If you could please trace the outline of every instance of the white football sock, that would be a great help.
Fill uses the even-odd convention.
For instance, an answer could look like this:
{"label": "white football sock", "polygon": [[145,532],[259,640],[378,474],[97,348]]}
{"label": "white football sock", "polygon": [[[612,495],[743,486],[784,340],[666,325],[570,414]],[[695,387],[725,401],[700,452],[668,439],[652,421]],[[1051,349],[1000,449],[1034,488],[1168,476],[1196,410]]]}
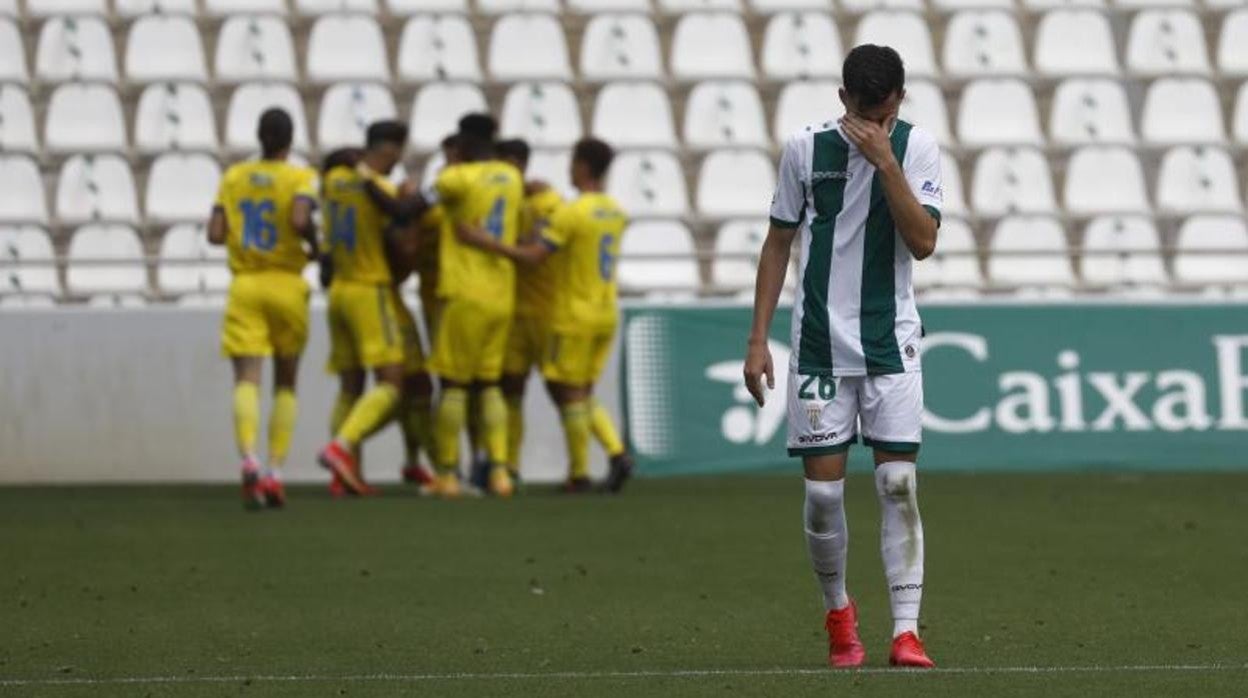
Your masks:
{"label": "white football sock", "polygon": [[808,549],[812,565],[820,585],[826,610],[845,608],[849,603],[846,587],[845,575],[847,552],[847,527],[843,503],[844,481],[814,481],[807,479],[805,483],[804,524]]}
{"label": "white football sock", "polygon": [[877,466],[875,473],[876,487],[882,511],[881,548],[894,622],[894,637],[906,632],[913,632],[917,635],[924,574],[922,526],[917,501],[917,482],[914,462],[892,461]]}

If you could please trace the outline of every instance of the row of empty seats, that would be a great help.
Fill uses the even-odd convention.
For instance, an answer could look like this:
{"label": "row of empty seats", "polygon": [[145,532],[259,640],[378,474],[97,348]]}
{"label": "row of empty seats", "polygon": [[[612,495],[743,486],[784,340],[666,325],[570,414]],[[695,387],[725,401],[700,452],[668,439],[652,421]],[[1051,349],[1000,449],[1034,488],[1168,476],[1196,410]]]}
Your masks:
{"label": "row of empty seats", "polygon": [[[1019,213],[1056,214],[1062,210],[1073,216],[1125,213],[1177,215],[1200,213],[1237,213],[1243,210],[1240,183],[1230,156],[1221,149],[1181,146],[1163,153],[1152,198],[1149,194],[1142,165],[1132,150],[1114,146],[1091,146],[1074,151],[1066,162],[1060,207],[1048,161],[1036,148],[1001,148],[984,151],[977,159],[971,176],[968,206],[957,161],[945,154],[942,163],[946,214],[957,216],[999,217]],[[199,153],[165,153],[156,158],[148,170],[142,217],[139,212],[137,190],[129,163],[115,154],[79,155],[68,158],[60,169],[54,198],[56,221],[70,225],[96,220],[136,223],[203,220],[210,208],[222,168],[212,156]],[[698,166],[692,208],[684,169],[673,152],[661,150],[638,150],[621,153],[609,173],[607,188],[633,217],[697,217],[715,219],[755,215],[765,210],[775,182],[775,163],[769,155],[753,149],[712,150]],[[36,162],[25,156],[0,156],[0,221],[47,223],[50,219],[42,177]],[[569,192],[567,150],[540,150],[535,152],[529,175]],[[440,163],[432,157],[426,164],[426,179]]]}
{"label": "row of empty seats", "polygon": [[[920,290],[941,289],[1025,288],[1038,286],[1071,287],[1081,282],[1095,288],[1160,287],[1172,281],[1161,251],[1159,232],[1148,219],[1139,217],[1105,217],[1092,220],[1083,230],[1077,273],[1066,231],[1055,219],[1039,216],[1003,218],[994,230],[986,250],[986,265],[981,267],[980,252],[970,228],[958,219],[949,219],[943,227],[937,254],[916,266],[915,283]],[[75,296],[99,294],[145,295],[150,287],[140,236],[127,225],[89,224],[78,229],[70,240],[65,259],[65,292]],[[688,229],[674,221],[635,222],[624,235],[619,272],[621,285],[630,292],[692,290],[701,286],[694,241]],[[1248,285],[1248,229],[1240,217],[1203,216],[1187,219],[1178,230],[1172,264],[1173,281],[1185,285]],[[155,288],[166,297],[197,293],[223,294],[231,281],[221,248],[208,245],[202,225],[174,225],[162,237],[155,267]],[[0,227],[0,262],[11,263],[0,268],[0,294],[62,295],[51,238],[38,226]],[[710,267],[710,283],[721,292],[752,288],[757,254],[767,227],[766,220],[749,219],[726,222],[718,230],[713,245],[716,257]],[[315,267],[309,267],[307,275],[315,287]]]}
{"label": "row of empty seats", "polygon": [[[1173,9],[1142,11],[1133,18],[1121,61],[1108,16],[1094,9],[1059,9],[1046,12],[1036,24],[1032,61],[1028,63],[1023,33],[1013,14],[1005,10],[965,11],[953,15],[946,28],[939,64],[927,19],[917,13],[891,10],[869,13],[858,23],[852,43],[883,43],[899,48],[911,76],[963,78],[1036,75],[1045,77],[1096,76],[1141,75],[1248,75],[1248,9],[1233,11],[1222,22],[1213,62],[1200,20],[1194,12]],[[539,13],[507,14],[498,19],[491,32],[485,62],[490,78],[501,81],[581,78],[592,81],[673,77],[686,81],[727,78],[786,80],[839,77],[844,48],[839,28],[829,14],[811,11],[778,13],[767,22],[757,69],[746,23],[733,13],[697,13],[683,16],[674,27],[666,70],[658,30],[651,18],[640,14],[603,14],[592,17],[582,36],[578,71],[574,71],[563,26],[555,15]],[[421,82],[447,79],[482,81],[483,75],[475,34],[468,20],[458,15],[421,15],[406,20],[392,64],[380,23],[362,14],[333,14],[318,18],[309,31],[303,71],[309,81],[320,84],[349,80]],[[190,17],[160,14],[140,16],[129,28],[122,65],[126,81],[136,83],[176,80],[205,81],[210,77],[200,27]],[[294,37],[285,19],[274,15],[241,15],[228,18],[217,33],[212,75],[217,82],[299,79]],[[60,16],[44,21],[38,35],[33,76],[47,82],[82,80],[117,82],[121,79],[111,31],[102,17]],[[0,18],[0,80],[29,80],[21,32],[14,21]]]}
{"label": "row of empty seats", "polygon": [[[957,117],[951,122],[942,90],[919,79],[909,84],[901,116],[931,131],[943,145],[969,148],[1051,144],[1062,147],[1096,144],[1167,146],[1190,144],[1248,144],[1248,82],[1241,86],[1232,111],[1229,136],[1218,93],[1213,84],[1198,78],[1164,78],[1153,81],[1144,98],[1137,129],[1127,94],[1118,81],[1098,79],[1071,79],[1059,84],[1053,94],[1046,134],[1031,87],[1013,78],[972,81],[960,93]],[[611,82],[597,90],[588,131],[622,148],[651,147],[702,150],[720,147],[772,147],[806,124],[820,122],[837,113],[837,83],[829,81],[792,82],[779,92],[770,126],[758,89],[745,81],[704,81],[689,90],[679,136],[671,98],[659,83]],[[54,154],[127,150],[129,143],[122,102],[113,88],[101,84],[71,83],[58,87],[50,96],[43,126],[43,148]],[[163,83],[145,88],[135,108],[133,129],[135,149],[148,155],[170,149],[219,150],[217,121],[209,95],[201,86],[189,83]],[[586,132],[577,95],[569,85],[557,81],[514,84],[503,100],[500,116],[502,133],[525,138],[538,147],[568,147]],[[392,91],[376,83],[338,83],[327,88],[320,101],[315,139],[321,151],[361,142],[367,123],[400,116]],[[285,108],[295,121],[295,150],[311,152],[312,140],[301,96],[293,86],[282,83],[248,83],[235,88],[225,114],[224,146],[237,155],[255,150],[255,119],[270,105]],[[482,89],[469,83],[439,82],[426,85],[413,97],[409,112],[412,148],[418,152],[432,151],[463,113],[488,109]],[[0,84],[0,147],[8,151],[41,152],[33,105],[24,87]]]}

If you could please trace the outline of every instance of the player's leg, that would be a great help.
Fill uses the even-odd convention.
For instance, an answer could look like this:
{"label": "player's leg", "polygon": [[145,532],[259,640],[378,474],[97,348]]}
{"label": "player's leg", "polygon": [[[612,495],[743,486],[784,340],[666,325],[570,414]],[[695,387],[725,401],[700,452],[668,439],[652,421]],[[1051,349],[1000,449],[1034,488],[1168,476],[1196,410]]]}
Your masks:
{"label": "player's leg", "polygon": [[904,666],[933,667],[917,635],[924,574],[924,545],[922,524],[917,503],[916,461],[921,439],[922,385],[920,372],[869,377],[862,392],[861,414],[864,443],[874,448],[876,490],[881,509],[881,549],[894,623],[891,663]]}
{"label": "player's leg", "polygon": [[514,484],[507,466],[508,452],[508,417],[506,401],[500,383],[505,361],[508,338],[511,326],[511,313],[482,309],[480,331],[476,342],[480,350],[474,377],[479,388],[479,411],[481,436],[485,450],[489,491],[494,495],[508,497],[514,493]]}
{"label": "player's leg", "polygon": [[475,380],[468,388],[466,423],[467,439],[470,446],[470,455],[469,480],[472,485],[483,491],[489,488],[488,480],[490,469],[486,432],[482,417],[482,404],[481,395],[486,386]]}
{"label": "player's leg", "polygon": [[589,467],[589,451],[592,435],[588,403],[589,391],[588,386],[577,386],[553,380],[548,382],[548,388],[558,408],[565,439],[565,445],[568,456],[568,474],[564,487],[565,492],[574,494],[588,492],[592,489]]}
{"label": "player's leg", "polygon": [[522,447],[525,427],[523,405],[528,379],[527,373],[507,373],[501,379],[500,384],[505,402],[507,431],[506,465],[514,479],[518,481],[520,476]]}
{"label": "player's leg", "polygon": [[513,317],[509,332],[503,367],[503,375],[500,383],[507,408],[507,452],[506,463],[513,478],[518,481],[520,476],[522,448],[525,428],[523,405],[529,375],[534,366],[540,366],[546,330],[544,319],[519,315]]}
{"label": "player's leg", "polygon": [[296,384],[300,357],[306,344],[308,331],[308,285],[298,274],[267,274],[269,292],[266,297],[266,309],[274,351],[274,392],[269,424],[268,463],[261,485],[267,506],[284,507],[285,495],[280,469],[288,455],[298,415]]}
{"label": "player's leg", "polygon": [[406,463],[402,471],[403,481],[424,486],[432,485],[433,473],[421,460],[421,451],[431,463],[434,459],[433,434],[433,384],[431,376],[426,371],[408,372],[404,380],[403,401],[401,408],[401,421],[406,453]]}
{"label": "player's leg", "polygon": [[429,365],[430,372],[439,378],[441,393],[435,412],[433,437],[437,475],[436,494],[446,498],[458,497],[461,492],[458,473],[460,437],[467,420],[468,389],[472,381],[474,350],[470,343],[472,332],[464,326],[472,322],[471,311],[462,301],[450,301],[439,308]]}
{"label": "player's leg", "polygon": [[856,609],[846,590],[848,531],[844,506],[844,480],[848,450],[858,439],[855,430],[860,379],[825,376],[804,376],[790,370],[787,399],[789,454],[803,458],[805,481],[803,511],[804,530],[810,560],[824,601],[825,625],[829,639],[829,664],[835,667],[857,667],[865,661],[865,653],[857,633]]}
{"label": "player's leg", "polygon": [[260,403],[259,386],[262,371],[263,357],[255,356],[237,356],[232,358],[234,381],[232,401],[236,445],[241,459],[241,471],[244,505],[250,508],[258,508],[263,505],[263,495],[260,488],[261,468],[256,448],[260,418]]}
{"label": "player's leg", "polygon": [[[633,462],[610,414],[604,405],[593,396],[591,387],[588,404],[591,432],[608,456],[609,470],[605,487],[608,492],[618,493],[631,476],[633,469]],[[606,364],[612,345],[614,334],[613,330],[594,335],[591,343],[589,374],[592,378],[591,385],[597,383]]]}

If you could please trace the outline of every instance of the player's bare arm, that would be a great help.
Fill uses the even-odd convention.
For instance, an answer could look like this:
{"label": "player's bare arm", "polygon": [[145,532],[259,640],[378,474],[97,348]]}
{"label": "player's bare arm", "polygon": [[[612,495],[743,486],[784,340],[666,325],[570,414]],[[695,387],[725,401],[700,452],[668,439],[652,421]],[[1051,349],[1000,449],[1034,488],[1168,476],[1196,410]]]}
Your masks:
{"label": "player's bare arm", "polygon": [[767,389],[774,389],[775,385],[773,360],[768,345],[768,334],[782,289],[789,262],[791,248],[797,229],[781,227],[771,224],[760,255],[756,281],[752,327],[749,336],[744,371],[744,375],[747,388],[760,407],[764,404],[766,397],[762,382],[765,376]]}
{"label": "player's bare arm", "polygon": [[531,266],[540,265],[553,251],[551,247],[539,240],[530,241],[520,245],[512,246],[501,243],[482,228],[459,223],[455,228],[457,238],[461,243],[472,246],[490,253],[506,257],[515,262]]}
{"label": "player's bare arm", "polygon": [[319,259],[320,253],[313,213],[315,208],[315,203],[311,199],[303,197],[296,197],[292,203],[290,214],[291,227],[297,232],[307,245],[306,250],[309,260]]}
{"label": "player's bare arm", "polygon": [[922,260],[934,253],[937,237],[938,223],[921,205],[906,180],[902,166],[897,160],[893,152],[887,127],[848,112],[840,121],[844,132],[863,155],[876,169],[883,187],[886,200],[896,228],[916,260]]}
{"label": "player's bare arm", "polygon": [[219,206],[213,208],[209,221],[207,229],[207,235],[209,243],[218,246],[226,244],[228,236],[228,223],[223,209]]}

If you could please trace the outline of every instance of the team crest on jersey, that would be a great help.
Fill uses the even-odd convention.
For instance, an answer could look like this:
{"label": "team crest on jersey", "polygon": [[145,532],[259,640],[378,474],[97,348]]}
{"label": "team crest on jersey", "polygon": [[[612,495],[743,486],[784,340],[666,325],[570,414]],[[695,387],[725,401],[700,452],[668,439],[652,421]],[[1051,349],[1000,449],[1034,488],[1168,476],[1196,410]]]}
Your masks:
{"label": "team crest on jersey", "polygon": [[812,430],[818,430],[823,409],[823,405],[821,404],[808,403],[806,407],[809,423]]}
{"label": "team crest on jersey", "polygon": [[905,345],[904,352],[907,358],[911,359],[915,358],[917,352],[913,345]]}

